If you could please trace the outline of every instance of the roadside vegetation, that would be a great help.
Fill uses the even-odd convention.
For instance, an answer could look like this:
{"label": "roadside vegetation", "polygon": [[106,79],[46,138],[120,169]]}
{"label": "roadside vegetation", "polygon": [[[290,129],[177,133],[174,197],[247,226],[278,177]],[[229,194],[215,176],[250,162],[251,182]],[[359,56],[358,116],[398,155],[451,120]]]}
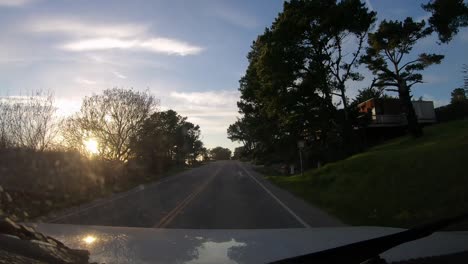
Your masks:
{"label": "roadside vegetation", "polygon": [[[275,183],[334,214],[351,224],[370,225],[408,226],[429,219],[452,215],[467,209],[468,179],[466,175],[468,122],[463,120],[426,128],[421,124],[414,108],[413,88],[424,86],[424,69],[440,64],[444,66],[444,54],[428,53],[427,47],[420,45],[422,40],[436,39],[438,45],[449,45],[461,28],[468,26],[468,4],[462,0],[430,0],[419,7],[427,13],[427,19],[407,18],[401,20],[385,20],[359,0],[328,1],[314,0],[292,0],[284,3],[283,9],[268,28],[255,39],[247,56],[249,64],[244,76],[239,80],[241,97],[238,103],[240,118],[227,129],[229,139],[243,144],[233,153],[237,159],[250,161],[263,166],[260,170]],[[451,104],[434,110],[439,123],[468,118],[468,80],[467,65],[457,65],[454,71],[461,71],[460,87],[444,87],[453,90]],[[395,116],[405,121],[372,130],[371,121],[379,117],[376,108],[364,110],[357,105],[371,99],[394,101]],[[367,76],[370,85],[359,90],[354,98],[350,98],[350,90]],[[286,176],[302,167],[308,171],[303,175]]]}
{"label": "roadside vegetation", "polygon": [[307,171],[303,175],[283,176],[272,176],[266,177],[277,185],[288,190],[307,201],[342,219],[346,223],[356,225],[369,225],[403,227],[407,227],[422,223],[426,221],[455,215],[468,211],[468,178],[466,174],[466,168],[468,148],[468,120],[459,120],[426,128],[424,137],[416,139],[407,136],[393,140],[341,161],[330,163],[318,169]]}
{"label": "roadside vegetation", "polygon": [[68,117],[57,116],[53,96],[47,93],[37,92],[27,96],[0,97],[0,215],[8,215],[14,220],[24,220],[83,203],[118,192],[171,175],[181,170],[199,165],[215,156],[217,148],[211,151],[206,148],[200,138],[201,131],[199,126],[190,122],[173,110],[159,111],[157,99],[147,92],[114,88],[83,98],[80,111]]}

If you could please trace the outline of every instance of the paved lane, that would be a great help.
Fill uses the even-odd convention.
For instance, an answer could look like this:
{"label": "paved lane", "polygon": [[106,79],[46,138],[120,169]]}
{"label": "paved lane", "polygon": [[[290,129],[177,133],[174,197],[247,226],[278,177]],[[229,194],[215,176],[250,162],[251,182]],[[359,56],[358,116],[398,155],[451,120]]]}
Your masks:
{"label": "paved lane", "polygon": [[335,226],[342,225],[338,220],[294,197],[288,193],[270,184],[251,169],[249,165],[235,161],[218,161],[175,175],[160,182],[152,184],[117,195],[105,200],[82,207],[60,215],[48,222],[87,225],[101,225],[143,227],[207,229],[287,228],[297,228],[315,226]]}

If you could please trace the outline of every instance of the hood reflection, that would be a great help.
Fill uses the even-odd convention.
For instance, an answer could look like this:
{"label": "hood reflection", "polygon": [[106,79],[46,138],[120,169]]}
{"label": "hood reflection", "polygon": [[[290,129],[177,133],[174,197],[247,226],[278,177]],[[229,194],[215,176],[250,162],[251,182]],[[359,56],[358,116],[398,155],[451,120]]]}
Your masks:
{"label": "hood reflection", "polygon": [[218,242],[208,241],[204,242],[199,246],[194,249],[193,256],[195,258],[185,263],[195,264],[198,263],[239,263],[230,257],[232,256],[232,251],[240,247],[244,247],[248,244],[242,242],[238,242],[232,238],[230,241],[222,242]]}

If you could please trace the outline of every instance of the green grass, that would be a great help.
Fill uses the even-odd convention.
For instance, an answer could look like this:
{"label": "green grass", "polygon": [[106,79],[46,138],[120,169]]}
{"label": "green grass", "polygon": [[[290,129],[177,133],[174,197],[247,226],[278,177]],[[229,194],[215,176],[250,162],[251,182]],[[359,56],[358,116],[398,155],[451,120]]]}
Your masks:
{"label": "green grass", "polygon": [[[288,177],[280,176],[267,176],[271,181],[279,186],[288,190],[309,202],[320,207],[351,225],[370,225],[404,227],[412,226],[419,223],[468,211],[468,120],[462,120],[428,127],[424,129],[425,134],[422,138],[414,139],[407,137],[402,137],[371,149],[338,162],[328,164],[321,168],[306,172],[303,177],[298,175]],[[468,225],[463,224],[462,229],[468,229]]]}

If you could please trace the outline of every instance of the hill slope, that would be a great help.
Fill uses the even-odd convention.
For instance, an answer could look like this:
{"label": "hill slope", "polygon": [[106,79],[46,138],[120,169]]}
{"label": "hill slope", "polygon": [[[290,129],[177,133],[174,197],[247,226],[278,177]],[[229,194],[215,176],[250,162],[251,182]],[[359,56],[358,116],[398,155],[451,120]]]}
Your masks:
{"label": "hill slope", "polygon": [[404,227],[411,226],[429,220],[468,211],[468,120],[463,120],[433,126],[425,129],[425,135],[418,139],[403,137],[373,148],[367,151],[338,162],[328,164],[319,169],[306,172],[303,177],[299,175],[289,177],[279,176],[268,178],[276,184],[335,215],[347,223],[357,225],[399,226]]}

